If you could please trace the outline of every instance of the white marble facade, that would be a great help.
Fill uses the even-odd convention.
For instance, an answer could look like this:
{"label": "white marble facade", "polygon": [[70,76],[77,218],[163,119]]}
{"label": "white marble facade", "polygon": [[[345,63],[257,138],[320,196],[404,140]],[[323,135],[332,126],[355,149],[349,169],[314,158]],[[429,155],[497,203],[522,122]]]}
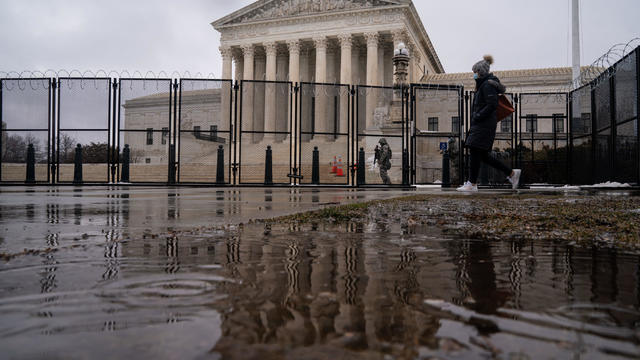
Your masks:
{"label": "white marble facade", "polygon": [[[411,1],[355,0],[260,0],[212,23],[213,27],[221,33],[222,79],[247,80],[285,81],[295,83],[319,83],[393,87],[393,50],[401,42],[407,44],[412,56],[409,72],[409,82],[418,82],[425,74],[445,72]],[[244,87],[243,109],[243,129],[270,132],[286,128],[287,114],[276,114],[279,109],[286,105],[286,99],[269,85],[252,85]],[[347,133],[347,97],[338,93],[327,96],[315,96],[314,124],[302,124],[303,128],[311,126],[315,133]],[[374,126],[377,103],[376,93],[372,92],[368,95],[366,114],[366,128]],[[328,87],[315,87],[316,92],[327,93]]]}

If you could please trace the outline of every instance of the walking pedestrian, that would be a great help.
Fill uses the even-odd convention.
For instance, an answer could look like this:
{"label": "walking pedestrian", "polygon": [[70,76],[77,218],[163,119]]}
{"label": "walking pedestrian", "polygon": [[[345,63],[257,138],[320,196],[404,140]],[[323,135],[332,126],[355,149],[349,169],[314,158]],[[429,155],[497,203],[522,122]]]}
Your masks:
{"label": "walking pedestrian", "polygon": [[390,185],[391,183],[390,177],[389,177],[387,172],[391,167],[391,161],[392,153],[390,148],[385,138],[381,138],[379,141],[380,146],[378,162],[379,167],[380,171],[380,176],[382,180],[385,185]]}
{"label": "walking pedestrian", "polygon": [[483,162],[503,172],[511,184],[513,189],[517,189],[520,181],[521,169],[512,169],[493,157],[490,153],[495,139],[497,124],[496,110],[498,105],[498,94],[505,94],[506,88],[494,74],[490,72],[490,67],[494,61],[492,55],[486,55],[482,60],[473,65],[472,69],[476,85],[476,92],[472,106],[471,125],[465,144],[470,151],[470,172],[468,181],[456,190],[464,192],[478,192],[477,183],[480,167]]}

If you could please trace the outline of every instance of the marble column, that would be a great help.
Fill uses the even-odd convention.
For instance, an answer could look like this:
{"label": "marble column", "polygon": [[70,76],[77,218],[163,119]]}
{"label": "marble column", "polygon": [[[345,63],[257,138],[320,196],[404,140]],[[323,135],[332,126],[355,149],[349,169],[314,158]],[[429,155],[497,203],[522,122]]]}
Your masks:
{"label": "marble column", "polygon": [[409,49],[410,58],[409,69],[408,82],[411,83],[415,82],[415,78],[416,68],[415,64],[416,48],[414,44],[410,41],[406,44],[408,51]]}
{"label": "marble column", "polygon": [[293,40],[286,43],[289,51],[289,81],[295,83],[300,82],[300,44],[299,40]]}
{"label": "marble column", "polygon": [[[245,82],[242,88],[242,101],[243,107],[242,111],[241,128],[246,131],[254,131],[253,124],[254,93],[253,84]],[[255,50],[253,45],[246,45],[242,47],[244,59],[244,69],[243,80],[253,80],[254,76],[254,62]]]}
{"label": "marble column", "polygon": [[[265,112],[264,132],[276,132],[276,85],[273,83],[265,83]],[[272,82],[276,81],[277,67],[277,44],[274,42],[269,42],[264,44],[266,55],[266,81]],[[265,140],[272,143],[275,139],[275,134],[265,134]]]}
{"label": "marble column", "polygon": [[[324,133],[328,132],[328,128],[326,112],[327,97],[326,96],[324,86],[320,85],[316,85],[315,98],[315,127],[314,132],[319,132]],[[327,41],[326,37],[321,37],[319,38],[314,38],[314,41],[316,49],[316,64],[315,83],[326,83],[327,63]],[[324,136],[318,136],[317,138],[323,139],[327,138]]]}
{"label": "marble column", "polygon": [[[378,72],[378,50],[379,34],[376,32],[365,33],[367,45],[367,86],[375,86],[379,85],[378,80],[379,77]],[[366,91],[366,128],[369,129],[374,126],[374,117],[377,99],[377,90],[369,87]]]}
{"label": "marble column", "polygon": [[[301,82],[300,73],[300,40],[292,40],[287,42],[287,46],[289,51],[289,81],[295,84]],[[287,131],[291,132],[291,121],[287,120]],[[295,111],[295,106],[290,106],[291,111]],[[296,114],[299,120],[300,119],[299,114]]]}
{"label": "marble column", "polygon": [[231,80],[232,78],[232,51],[230,47],[225,46],[221,46],[219,49],[221,53],[223,64],[222,72],[222,76],[221,79],[227,80]]}
{"label": "marble column", "polygon": [[238,82],[242,80],[243,79],[244,67],[244,60],[241,50],[240,53],[238,53],[234,54],[235,71],[234,80],[238,81]]}
{"label": "marble column", "polygon": [[[353,40],[351,34],[343,34],[338,37],[340,44],[341,51],[340,72],[340,83],[344,85],[352,83],[352,50]],[[340,118],[339,133],[348,133],[348,129],[349,107],[348,108],[349,101],[348,88],[340,88]]]}
{"label": "marble column", "polygon": [[399,45],[402,41],[404,44],[406,37],[406,33],[404,29],[396,29],[391,31],[391,32],[393,43],[394,50],[398,48]]}
{"label": "marble column", "polygon": [[[220,121],[216,124],[221,131],[227,129],[230,122],[231,112],[231,91],[232,85],[231,81],[223,81],[221,85],[221,112]],[[222,80],[232,80],[232,51],[230,47],[225,47],[221,46],[220,50],[222,57],[223,63]]]}

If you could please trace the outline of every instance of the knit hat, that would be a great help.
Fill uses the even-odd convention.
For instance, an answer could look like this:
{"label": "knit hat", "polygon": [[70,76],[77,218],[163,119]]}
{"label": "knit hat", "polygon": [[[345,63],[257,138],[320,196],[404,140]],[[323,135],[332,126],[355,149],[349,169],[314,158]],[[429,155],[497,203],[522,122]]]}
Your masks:
{"label": "knit hat", "polygon": [[493,65],[494,60],[492,56],[490,55],[485,55],[482,60],[473,65],[472,70],[475,74],[476,72],[480,78],[487,76],[490,72],[490,67],[492,63]]}

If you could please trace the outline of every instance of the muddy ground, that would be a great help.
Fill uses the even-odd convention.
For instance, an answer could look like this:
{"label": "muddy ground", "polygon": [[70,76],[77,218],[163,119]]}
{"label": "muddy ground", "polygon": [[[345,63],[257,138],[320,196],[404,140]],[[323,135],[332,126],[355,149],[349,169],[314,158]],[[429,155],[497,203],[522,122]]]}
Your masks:
{"label": "muddy ground", "polygon": [[433,226],[450,235],[458,235],[471,239],[496,240],[562,240],[583,245],[598,244],[623,248],[640,249],[640,198],[623,193],[613,193],[587,196],[576,194],[569,195],[511,194],[483,194],[463,195],[457,194],[421,195],[327,208],[320,210],[267,220],[266,224],[283,224],[294,225],[355,223],[374,224],[383,228],[392,224],[401,224],[405,231],[412,232],[416,227]]}

